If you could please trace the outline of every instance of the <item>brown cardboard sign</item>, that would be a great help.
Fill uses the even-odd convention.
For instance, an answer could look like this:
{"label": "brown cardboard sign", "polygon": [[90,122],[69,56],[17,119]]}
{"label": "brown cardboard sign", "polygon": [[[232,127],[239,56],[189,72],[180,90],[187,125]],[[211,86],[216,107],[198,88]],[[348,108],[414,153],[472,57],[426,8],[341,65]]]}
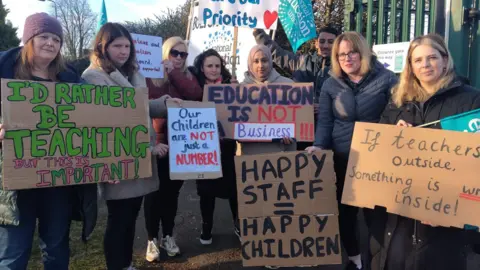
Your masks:
{"label": "brown cardboard sign", "polygon": [[313,106],[315,98],[315,92],[312,83],[291,83],[271,84],[205,85],[203,101],[215,102],[217,110],[217,118],[219,122],[219,133],[224,137],[241,141],[266,141],[286,137],[294,138],[298,141],[314,142],[314,117]]}
{"label": "brown cardboard sign", "polygon": [[464,225],[480,226],[480,218],[477,214],[480,210],[480,186],[476,169],[480,164],[480,138],[478,134],[422,128],[403,128],[390,125],[373,124],[356,122],[341,203],[361,207],[374,208],[376,205],[386,207],[388,212],[426,222],[440,226],[464,228]]}
{"label": "brown cardboard sign", "polygon": [[220,147],[216,116],[215,104],[208,102],[183,101],[181,105],[168,101],[168,130],[170,178],[173,180],[189,180],[216,179],[222,177],[222,169]]}
{"label": "brown cardboard sign", "polygon": [[124,180],[148,177],[152,176],[147,90],[115,86],[100,86],[85,84],[74,84],[1,79],[2,116],[4,125],[7,131],[2,144],[3,164],[3,189],[11,190],[63,186],[104,182],[111,180]]}
{"label": "brown cardboard sign", "polygon": [[338,214],[332,152],[326,151],[310,155],[305,152],[284,152],[272,154],[244,156],[235,157],[242,250],[243,266],[307,266],[327,264],[341,264],[341,251],[338,224]]}

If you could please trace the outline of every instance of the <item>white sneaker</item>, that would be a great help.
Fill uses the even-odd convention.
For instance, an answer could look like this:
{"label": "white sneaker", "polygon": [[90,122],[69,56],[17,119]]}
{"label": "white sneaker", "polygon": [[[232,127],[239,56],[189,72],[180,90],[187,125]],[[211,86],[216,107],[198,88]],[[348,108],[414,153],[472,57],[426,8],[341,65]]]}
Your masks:
{"label": "white sneaker", "polygon": [[180,250],[175,241],[173,237],[167,235],[166,237],[162,238],[161,243],[161,247],[167,252],[168,256],[172,257],[177,255],[180,254]]}
{"label": "white sneaker", "polygon": [[281,267],[275,266],[265,266],[265,268],[270,269],[278,269]]}
{"label": "white sneaker", "polygon": [[[148,241],[148,244],[146,254],[146,259],[149,263],[150,262],[158,261],[160,256],[160,251],[158,247],[158,244],[157,239],[154,238],[152,241]],[[134,269],[130,269],[128,270],[132,270]]]}

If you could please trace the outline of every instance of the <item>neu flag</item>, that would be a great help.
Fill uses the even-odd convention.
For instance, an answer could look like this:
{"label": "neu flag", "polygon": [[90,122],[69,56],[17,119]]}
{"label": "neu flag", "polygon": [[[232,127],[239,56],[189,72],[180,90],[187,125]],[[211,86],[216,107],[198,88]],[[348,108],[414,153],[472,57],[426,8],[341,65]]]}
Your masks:
{"label": "neu flag", "polygon": [[441,125],[442,129],[447,130],[475,133],[480,132],[480,109],[476,109],[471,111],[444,118],[440,120]]}
{"label": "neu flag", "polygon": [[102,5],[101,9],[100,18],[97,25],[97,32],[99,31],[102,26],[108,22],[107,15],[106,7],[105,2],[105,0],[102,0]]}
{"label": "neu flag", "polygon": [[279,5],[279,18],[292,47],[293,51],[296,52],[301,45],[307,41],[316,37],[316,28],[313,15],[311,0],[280,0]]}

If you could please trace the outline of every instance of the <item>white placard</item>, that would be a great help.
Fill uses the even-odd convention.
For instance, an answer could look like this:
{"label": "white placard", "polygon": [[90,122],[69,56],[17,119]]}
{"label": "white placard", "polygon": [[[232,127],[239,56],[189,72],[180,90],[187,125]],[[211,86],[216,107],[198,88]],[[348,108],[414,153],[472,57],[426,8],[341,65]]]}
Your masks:
{"label": "white placard", "polygon": [[[189,45],[189,55],[187,59],[187,64],[192,67],[195,57],[207,49],[215,49],[224,58],[227,68],[231,71],[232,63],[234,59],[232,55],[233,51],[233,37],[234,27],[228,26],[220,26],[206,25],[202,24],[197,15],[198,13],[198,7],[195,7],[194,12],[195,16],[191,19],[191,31]],[[236,73],[238,82],[242,82],[244,78],[244,74],[248,69],[248,65],[247,60],[250,49],[257,44],[253,35],[253,30],[248,28],[238,28],[238,35],[236,63]]]}
{"label": "white placard", "polygon": [[144,77],[149,78],[163,78],[164,72],[163,73],[162,56],[162,37],[151,36],[136,34],[131,34],[135,46],[137,61],[138,66],[139,64],[139,71]]}
{"label": "white placard", "polygon": [[234,137],[236,140],[249,141],[268,141],[274,139],[279,139],[285,137],[295,137],[295,123],[235,123]]}
{"label": "white placard", "polygon": [[[197,179],[200,177],[186,177],[190,175],[204,174],[209,175],[218,173],[221,178],[221,156],[217,123],[216,110],[213,103],[190,102],[184,102],[183,108],[173,107],[168,107],[168,134],[169,148],[170,170],[170,174],[183,174],[179,179]],[[189,103],[197,103],[198,107],[189,106]],[[207,108],[205,104],[212,107]]]}
{"label": "white placard", "polygon": [[378,61],[384,65],[384,67],[390,70],[395,73],[401,73],[403,70],[407,60],[407,56],[408,50],[410,43],[408,42],[403,42],[399,43],[395,43],[376,45],[373,46],[373,50],[377,57]]}
{"label": "white placard", "polygon": [[203,24],[221,25],[237,27],[244,27],[252,29],[258,28],[270,30],[274,30],[277,28],[278,16],[279,0],[200,0],[199,5],[198,16]]}

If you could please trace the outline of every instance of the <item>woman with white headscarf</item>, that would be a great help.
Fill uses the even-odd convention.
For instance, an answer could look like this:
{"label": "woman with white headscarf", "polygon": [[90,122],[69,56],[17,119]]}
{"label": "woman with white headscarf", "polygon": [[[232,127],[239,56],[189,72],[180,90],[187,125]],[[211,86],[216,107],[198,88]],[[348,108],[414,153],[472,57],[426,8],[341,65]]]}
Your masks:
{"label": "woman with white headscarf", "polygon": [[[248,70],[245,74],[243,84],[256,84],[279,83],[293,83],[293,80],[282,76],[273,68],[272,56],[270,50],[265,45],[255,45],[250,51],[248,59]],[[284,151],[296,151],[296,143],[290,138],[284,137],[282,140],[273,142],[240,142],[241,155],[247,155],[257,154],[274,153]]]}
{"label": "woman with white headscarf", "polygon": [[249,54],[248,61],[248,70],[245,74],[245,78],[243,83],[250,84],[277,83],[294,83],[291,79],[281,76],[273,67],[272,55],[269,48],[263,45],[255,45],[251,50]]}
{"label": "woman with white headscarf", "polygon": [[[293,83],[293,80],[282,76],[273,68],[272,56],[269,48],[264,45],[255,45],[250,51],[248,59],[248,70],[245,74],[243,84],[257,84],[280,83]],[[280,140],[276,140],[271,142],[240,142],[241,155],[249,155],[273,153],[292,151],[296,151],[297,149],[296,142],[291,138],[285,137]],[[273,266],[266,266],[266,268],[275,269],[279,267]]]}

